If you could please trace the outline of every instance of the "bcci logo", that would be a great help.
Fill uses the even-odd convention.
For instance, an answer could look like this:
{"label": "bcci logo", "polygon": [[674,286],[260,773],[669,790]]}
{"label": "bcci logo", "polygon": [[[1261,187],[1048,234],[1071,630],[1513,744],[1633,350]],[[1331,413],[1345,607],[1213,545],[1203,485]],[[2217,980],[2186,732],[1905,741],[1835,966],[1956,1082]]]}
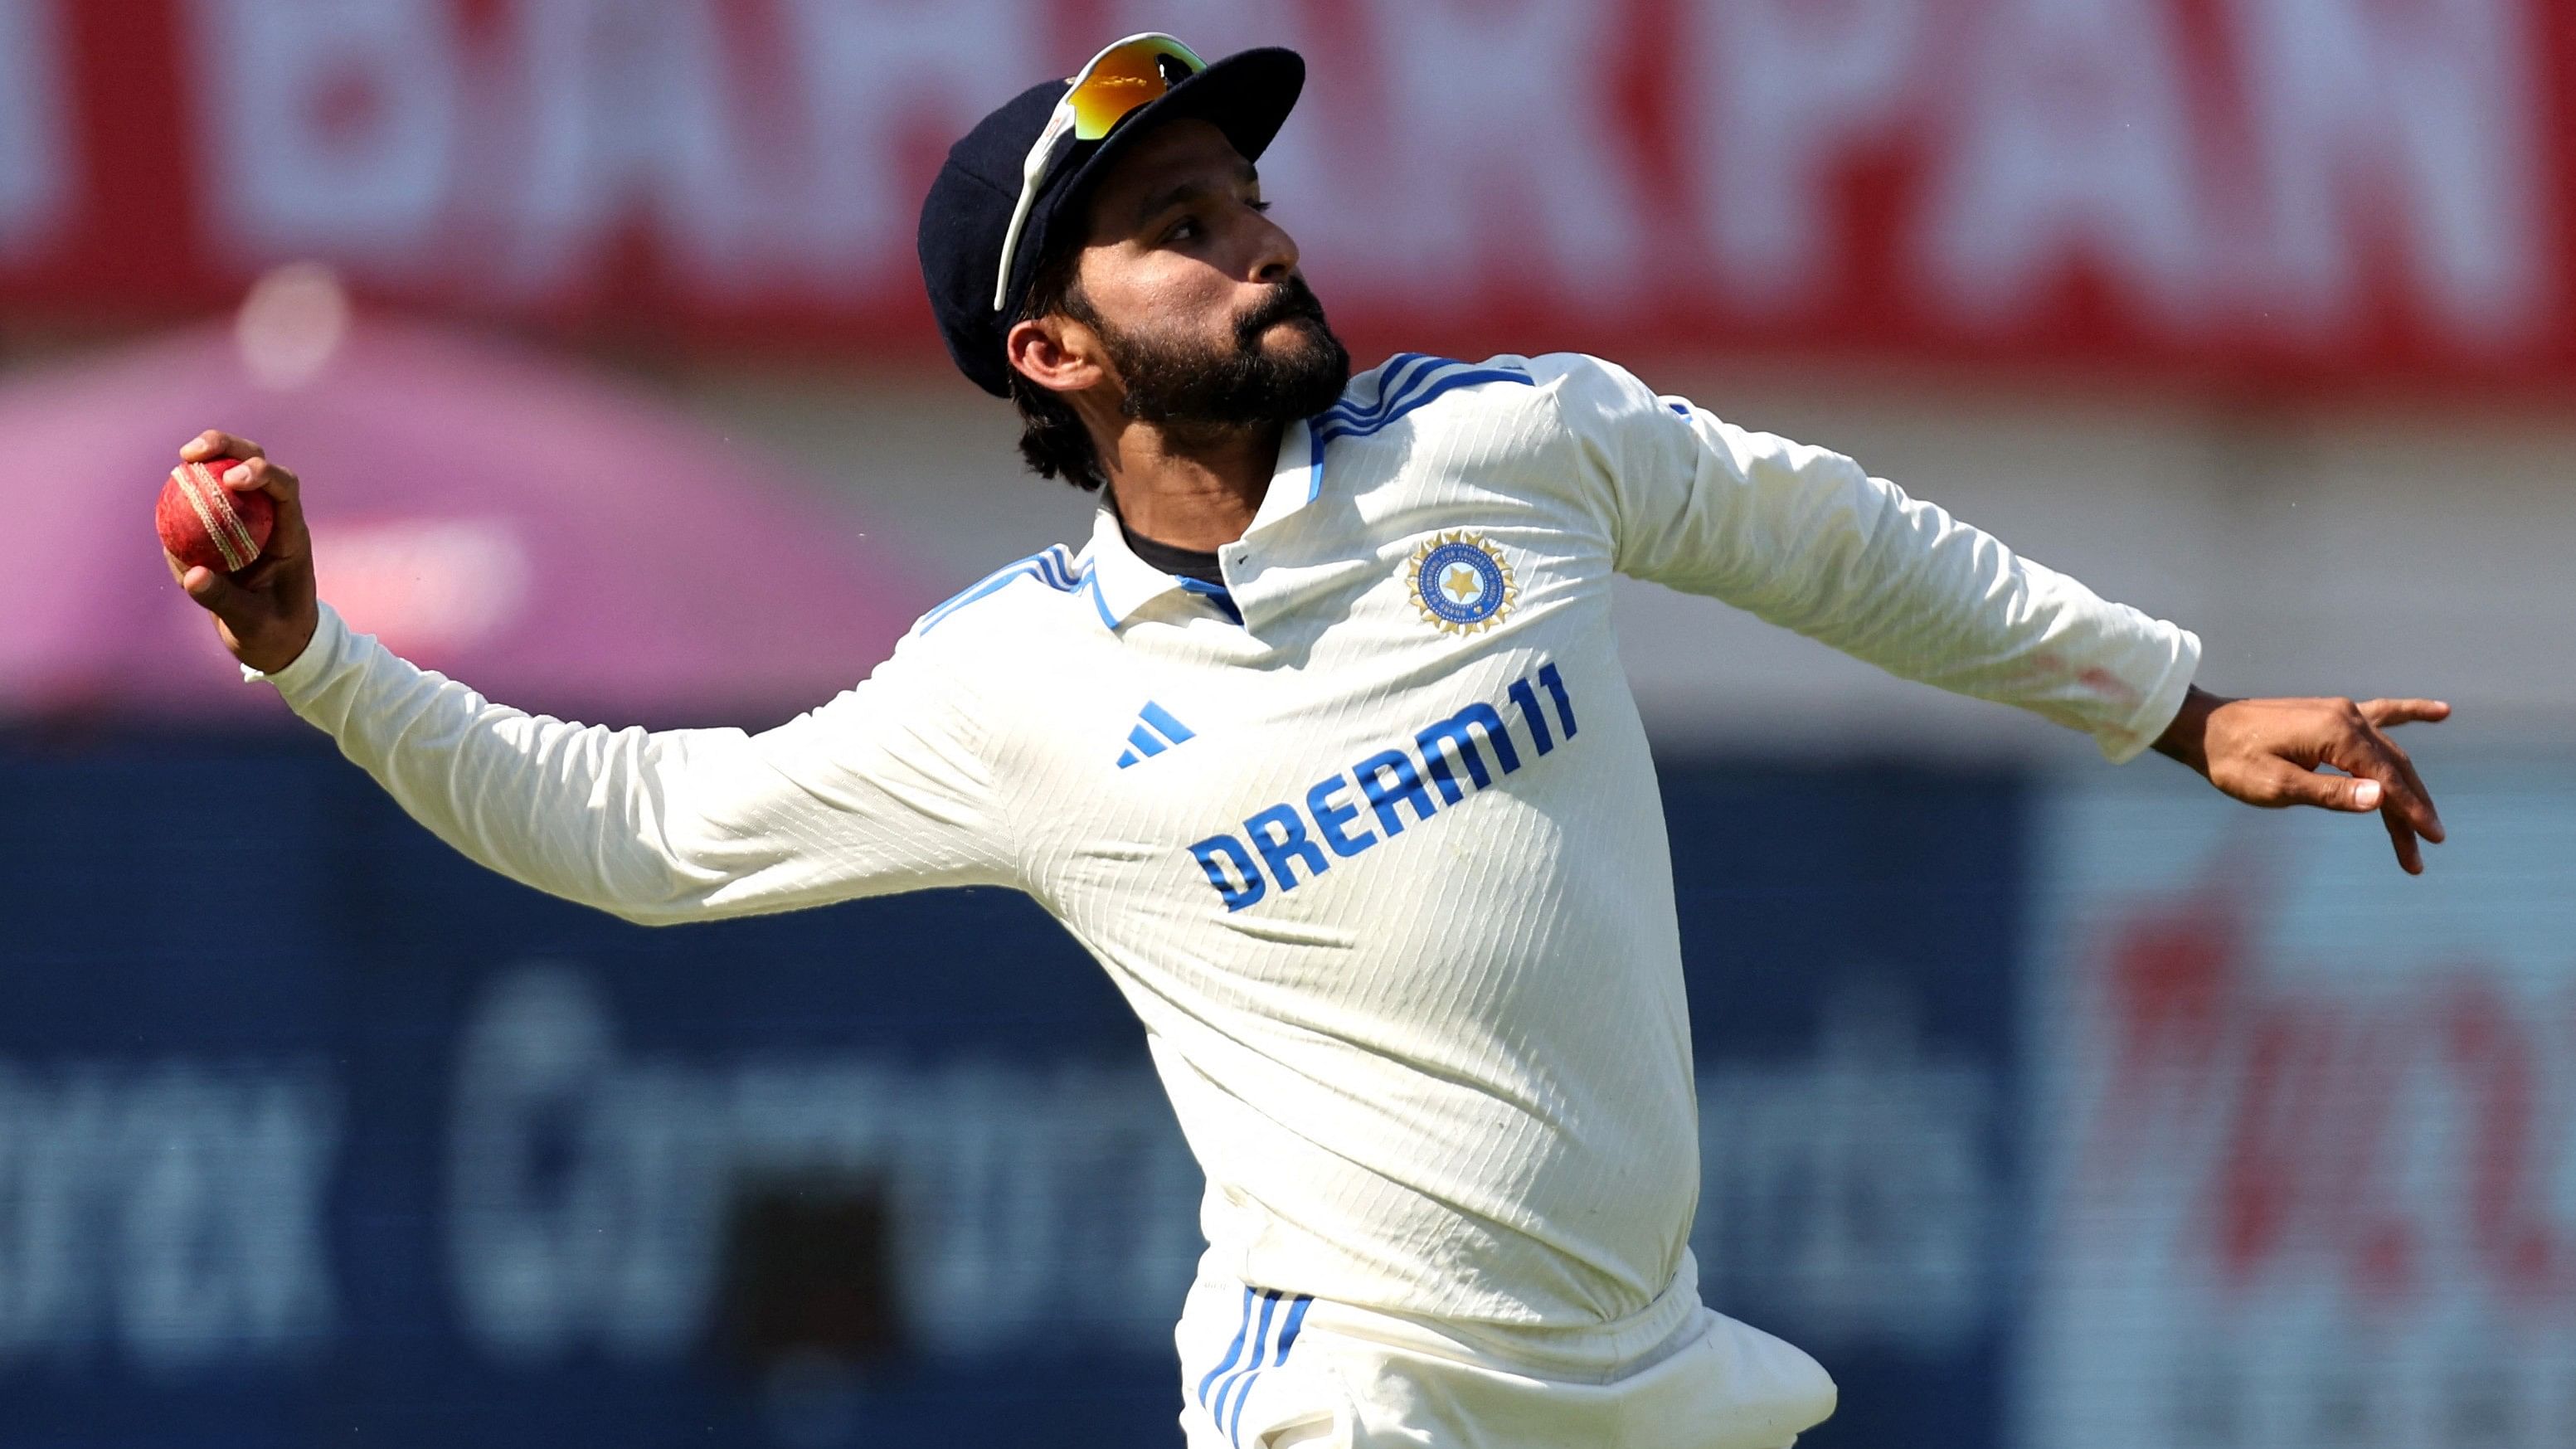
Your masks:
{"label": "bcci logo", "polygon": [[1480,537],[1460,530],[1429,538],[1413,555],[1409,565],[1411,600],[1427,620],[1444,633],[1472,634],[1498,622],[1517,598],[1509,567],[1496,547]]}

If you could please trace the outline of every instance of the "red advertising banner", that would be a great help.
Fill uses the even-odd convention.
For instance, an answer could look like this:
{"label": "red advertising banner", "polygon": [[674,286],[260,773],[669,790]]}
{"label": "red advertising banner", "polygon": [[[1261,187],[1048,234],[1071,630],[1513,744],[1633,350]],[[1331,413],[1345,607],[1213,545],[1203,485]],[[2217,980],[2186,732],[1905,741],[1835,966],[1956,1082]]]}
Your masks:
{"label": "red advertising banner", "polygon": [[2042,813],[2030,1036],[2038,1050],[2039,1207],[2022,1338],[2018,1442],[2143,1449],[2183,1446],[2438,1444],[2540,1449],[2576,1439],[2576,981],[2566,932],[2576,821],[2563,768],[2451,768],[2441,795],[2453,837],[2420,881],[2400,878],[2376,823],[2313,815],[2253,817],[2183,791],[2102,788],[2053,797]]}
{"label": "red advertising banner", "polygon": [[911,250],[916,206],[944,146],[990,105],[1124,32],[1166,27],[1211,54],[1261,42],[1295,45],[1314,66],[1305,104],[1264,166],[1267,186],[1338,323],[1368,346],[1996,362],[2291,384],[2369,378],[2558,384],[2576,378],[2576,249],[2567,245],[2576,13],[2541,0],[929,0],[0,0],[0,308],[59,321],[150,318],[227,305],[266,267],[318,258],[376,298],[681,345],[833,347],[914,363],[935,355]]}

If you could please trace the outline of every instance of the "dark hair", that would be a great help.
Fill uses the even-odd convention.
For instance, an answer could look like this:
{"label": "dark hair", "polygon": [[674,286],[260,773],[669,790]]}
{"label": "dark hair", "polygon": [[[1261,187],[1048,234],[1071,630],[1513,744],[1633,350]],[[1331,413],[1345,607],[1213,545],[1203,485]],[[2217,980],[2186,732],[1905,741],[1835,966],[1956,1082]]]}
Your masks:
{"label": "dark hair", "polygon": [[[1035,383],[1014,367],[1009,369],[1009,392],[1023,425],[1018,447],[1027,466],[1040,477],[1059,478],[1085,491],[1102,489],[1107,482],[1094,441],[1083,421],[1060,395]],[[1041,261],[1017,320],[1027,320],[1059,312],[1087,321],[1091,310],[1079,290],[1080,235],[1078,229],[1065,228],[1067,244],[1051,247]]]}

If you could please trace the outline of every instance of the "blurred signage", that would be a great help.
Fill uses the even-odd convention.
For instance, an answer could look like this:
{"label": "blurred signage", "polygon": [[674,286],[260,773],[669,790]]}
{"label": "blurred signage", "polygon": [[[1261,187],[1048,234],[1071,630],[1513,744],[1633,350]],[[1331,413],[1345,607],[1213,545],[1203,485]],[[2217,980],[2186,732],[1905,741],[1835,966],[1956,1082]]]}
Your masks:
{"label": "blurred signage", "polygon": [[[1197,1264],[1202,1183],[1116,988],[1034,904],[997,891],[931,892],[717,925],[650,932],[507,884],[425,836],[316,736],[288,745],[170,745],[0,756],[0,828],[47,844],[20,862],[0,1006],[0,1442],[73,1446],[653,1442],[672,1434],[788,1449],[955,1440],[959,1424],[998,1423],[1028,1446],[1175,1442],[1171,1325]],[[1994,1442],[2017,1166],[2013,793],[1997,781],[1883,772],[1767,772],[1664,762],[1673,820],[1765,820],[1761,832],[1685,835],[1678,910],[1692,998],[1706,1173],[1695,1246],[1708,1301],[1813,1348],[1844,1381],[1843,1413],[1816,1444]],[[258,888],[204,866],[204,841],[176,822],[217,819],[246,792],[260,801]]]}
{"label": "blurred signage", "polygon": [[157,1375],[251,1362],[298,1362],[333,1325],[335,1291],[323,1233],[325,1184],[335,1161],[342,1110],[340,1095],[319,1065],[177,1058],[133,1063],[78,1061],[33,1070],[0,1061],[0,1335],[0,1372],[13,1361],[76,1359],[102,1347]]}
{"label": "blurred signage", "polygon": [[1447,0],[547,0],[0,0],[0,303],[79,317],[221,306],[269,265],[319,258],[388,300],[542,319],[669,342],[879,348],[935,356],[912,257],[917,202],[946,146],[987,108],[1124,31],[1174,27],[1208,53],[1284,42],[1313,63],[1307,102],[1263,167],[1321,293],[1365,349],[1725,351],[2092,364],[2292,381],[2367,376],[2494,378],[2576,374],[2576,254],[2562,228],[2576,167],[2561,117],[2576,79],[2576,11],[2540,0],[1524,0],[1506,6]]}
{"label": "blurred signage", "polygon": [[465,1023],[448,1120],[448,1238],[443,1254],[470,1339],[488,1358],[535,1367],[596,1351],[631,1360],[686,1356],[708,1337],[729,1194],[744,1183],[775,1180],[882,1181],[891,1207],[891,1306],[910,1351],[947,1356],[1043,1353],[1048,1334],[1077,1331],[1095,1346],[1151,1355],[1167,1348],[1177,1307],[1196,1271],[1201,1175],[1149,1070],[984,1060],[912,1069],[874,1053],[632,1059],[619,1040],[613,999],[593,971],[534,963],[497,974]]}
{"label": "blurred signage", "polygon": [[1774,770],[1663,759],[1658,763],[1675,850],[1676,897],[1700,1086],[1702,1192],[1691,1241],[1709,1306],[1788,1338],[1818,1356],[1842,1390],[1836,1417],[1800,1439],[1802,1446],[1996,1445],[2004,1423],[2001,1371],[2010,1334],[2026,1186],[2022,1046],[2012,1010],[2023,992],[2022,796],[2009,778],[1894,769]]}
{"label": "blurred signage", "polygon": [[[400,1248],[431,1275],[473,1370],[541,1377],[588,1364],[668,1367],[731,1349],[729,1319],[763,1311],[742,1303],[741,1260],[777,1248],[778,1222],[745,1224],[765,1195],[791,1207],[861,1196],[873,1213],[825,1220],[841,1256],[873,1236],[882,1272],[814,1280],[813,1252],[762,1294],[833,1298],[872,1326],[863,1350],[798,1353],[794,1334],[751,1355],[773,1416],[811,1417],[813,1389],[795,1370],[829,1360],[852,1425],[904,1407],[865,1403],[866,1378],[909,1360],[1050,1364],[1080,1355],[1132,1358],[1148,1391],[1197,1263],[1200,1177],[1149,1069],[968,1058],[924,1068],[879,1052],[639,1053],[621,1038],[618,997],[598,971],[568,962],[525,962],[484,976],[466,1009],[435,1127],[388,1111],[380,1072],[227,1057],[0,1065],[0,1374],[136,1376],[166,1388],[221,1374],[326,1374],[384,1324],[351,1323],[355,1305],[388,1306],[387,1265],[333,1248],[335,1217],[384,1211],[438,1225]],[[1981,1341],[1998,1303],[1990,1252],[2008,1196],[1992,1150],[1997,1081],[1977,1062],[1924,1060],[1907,992],[1886,980],[1836,994],[1821,1051],[1714,1069],[1699,1082],[1707,1187],[1694,1241],[1709,1299],[1764,1318],[1832,1360],[1879,1351],[1944,1364]],[[374,1155],[363,1140],[388,1135],[434,1148],[443,1204],[413,1201],[391,1181],[333,1185]],[[404,1313],[415,1324],[447,1315],[417,1302]],[[375,1116],[349,1119],[357,1095],[376,1098]]]}
{"label": "blurred signage", "polygon": [[1769,1065],[1720,1064],[1700,1078],[1704,1192],[1693,1237],[1705,1297],[1732,1310],[1777,1312],[1795,1321],[1795,1340],[1830,1363],[1846,1350],[1880,1350],[1936,1361],[1973,1349],[1995,1321],[1999,1297],[1994,1255],[2013,1191],[1996,1146],[2003,1104],[1998,1064],[1971,1054],[1937,1054],[1922,1042],[1914,991],[1884,976],[1828,985],[1824,1027],[1814,1052]]}
{"label": "blurred signage", "polygon": [[2189,797],[2090,793],[2062,802],[2043,841],[2054,872],[2040,938],[2059,990],[2039,999],[2047,1149],[2026,1363],[2023,1442],[2123,1449],[2241,1449],[2277,1445],[2447,1444],[2532,1449],[2576,1443],[2576,983],[2568,929],[2576,899],[2576,779],[2450,773],[2441,799],[2453,836],[2422,881],[2397,877],[2375,823],[2317,818],[2255,818]]}

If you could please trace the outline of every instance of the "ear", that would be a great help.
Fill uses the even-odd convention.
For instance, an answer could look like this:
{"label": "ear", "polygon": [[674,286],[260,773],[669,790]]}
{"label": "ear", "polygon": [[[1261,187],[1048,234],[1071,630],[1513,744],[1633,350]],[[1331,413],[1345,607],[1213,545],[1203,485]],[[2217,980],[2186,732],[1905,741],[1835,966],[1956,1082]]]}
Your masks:
{"label": "ear", "polygon": [[1014,323],[1005,338],[1006,358],[1015,370],[1042,388],[1059,393],[1084,392],[1101,383],[1107,374],[1101,359],[1099,339],[1088,327],[1059,313]]}

